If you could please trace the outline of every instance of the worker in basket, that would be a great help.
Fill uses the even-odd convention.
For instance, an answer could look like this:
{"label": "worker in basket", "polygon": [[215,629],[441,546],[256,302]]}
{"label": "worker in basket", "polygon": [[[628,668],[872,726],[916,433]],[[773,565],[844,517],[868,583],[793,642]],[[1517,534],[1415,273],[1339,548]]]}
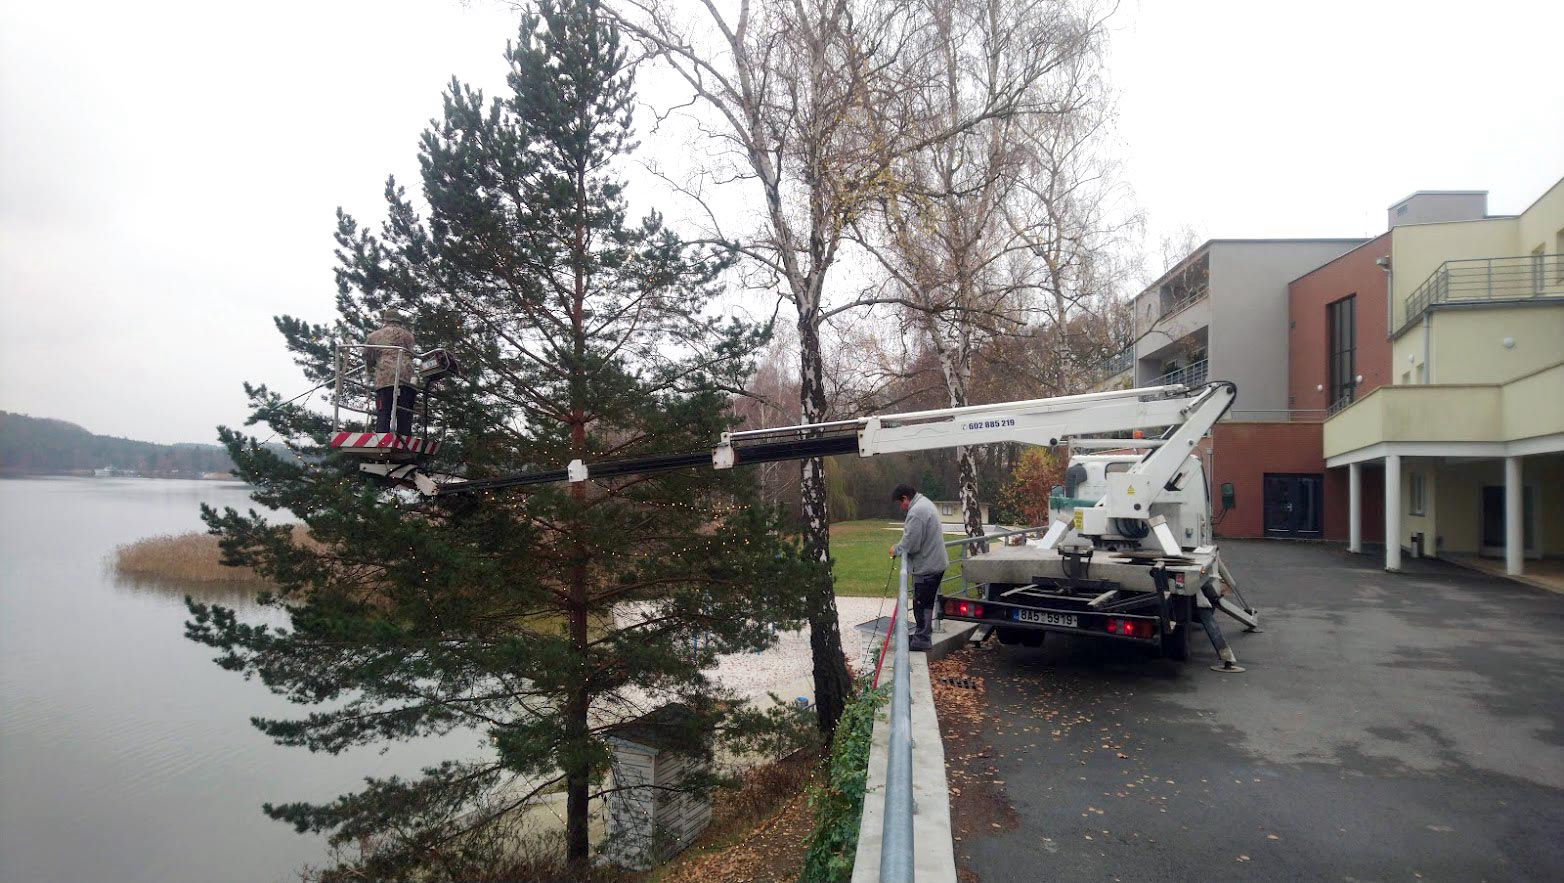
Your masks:
{"label": "worker in basket", "polygon": [[413,385],[415,342],[406,314],[395,308],[387,308],[381,314],[381,326],[367,337],[364,356],[368,378],[376,390],[376,432],[391,432],[404,437],[412,434],[417,388]]}

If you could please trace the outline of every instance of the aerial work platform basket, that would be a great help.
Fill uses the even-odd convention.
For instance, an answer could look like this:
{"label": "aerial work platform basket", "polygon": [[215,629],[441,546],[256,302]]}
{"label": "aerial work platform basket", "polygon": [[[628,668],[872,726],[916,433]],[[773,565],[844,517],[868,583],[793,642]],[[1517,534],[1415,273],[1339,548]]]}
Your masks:
{"label": "aerial work platform basket", "polygon": [[[330,447],[363,461],[362,470],[396,480],[412,481],[418,473],[414,465],[439,451],[442,444],[430,424],[430,391],[436,382],[456,371],[457,361],[441,348],[415,355],[403,347],[366,344],[337,343],[334,347],[333,423]],[[411,380],[396,383],[390,396],[390,431],[377,429],[377,391],[367,357],[374,350],[384,351],[380,358],[395,357],[395,377],[411,376]],[[416,395],[415,407],[401,408],[399,399],[409,389]]]}

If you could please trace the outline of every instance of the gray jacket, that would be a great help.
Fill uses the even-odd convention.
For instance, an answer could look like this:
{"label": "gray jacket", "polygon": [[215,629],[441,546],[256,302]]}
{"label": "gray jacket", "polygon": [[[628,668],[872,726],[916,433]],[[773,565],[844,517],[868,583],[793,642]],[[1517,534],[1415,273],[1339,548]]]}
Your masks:
{"label": "gray jacket", "polygon": [[903,538],[895,547],[898,554],[906,555],[910,574],[919,576],[940,573],[947,569],[949,561],[944,545],[943,530],[938,513],[933,503],[920,493],[915,495],[905,515]]}

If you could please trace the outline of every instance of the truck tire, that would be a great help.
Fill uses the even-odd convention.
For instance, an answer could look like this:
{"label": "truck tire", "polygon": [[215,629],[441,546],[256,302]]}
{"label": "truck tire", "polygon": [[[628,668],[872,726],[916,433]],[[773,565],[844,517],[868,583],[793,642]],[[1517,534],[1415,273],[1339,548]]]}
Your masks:
{"label": "truck tire", "polygon": [[1170,599],[1169,622],[1176,623],[1176,628],[1161,636],[1162,655],[1166,658],[1181,662],[1188,660],[1190,653],[1190,634],[1192,622],[1191,607],[1192,598],[1185,596],[1176,596]]}

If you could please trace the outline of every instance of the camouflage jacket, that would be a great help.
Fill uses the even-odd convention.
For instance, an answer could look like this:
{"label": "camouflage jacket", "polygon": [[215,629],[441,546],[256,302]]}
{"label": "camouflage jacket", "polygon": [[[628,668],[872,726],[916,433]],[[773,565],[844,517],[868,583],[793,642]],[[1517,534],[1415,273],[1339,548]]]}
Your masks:
{"label": "camouflage jacket", "polygon": [[[379,328],[368,336],[364,353],[365,361],[373,387],[380,388],[393,386],[399,383],[411,383],[414,373],[414,338],[411,332],[401,325],[392,324]],[[385,349],[373,349],[369,346],[397,346],[403,349],[398,370],[399,359],[397,351]]]}

